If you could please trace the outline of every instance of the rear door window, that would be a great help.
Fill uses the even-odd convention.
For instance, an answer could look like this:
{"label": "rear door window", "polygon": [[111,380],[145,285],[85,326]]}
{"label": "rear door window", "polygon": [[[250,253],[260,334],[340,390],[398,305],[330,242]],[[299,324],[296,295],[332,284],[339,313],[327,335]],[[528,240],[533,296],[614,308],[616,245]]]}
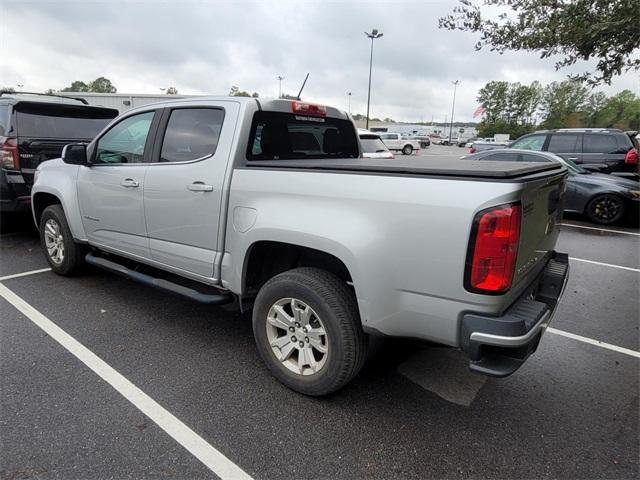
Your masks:
{"label": "rear door window", "polygon": [[335,158],[358,158],[359,150],[356,133],[352,122],[347,120],[325,117],[315,117],[275,112],[260,111],[255,113],[253,121],[247,155],[248,160],[310,159]]}
{"label": "rear door window", "polygon": [[15,108],[16,112],[17,136],[22,137],[49,139],[78,140],[91,140],[114,118],[118,115],[118,111],[111,109],[69,105],[25,102],[16,104]]}
{"label": "rear door window", "polygon": [[537,151],[541,151],[544,145],[546,139],[546,135],[532,135],[517,140],[510,146],[511,148],[531,150]]}
{"label": "rear door window", "polygon": [[581,134],[566,134],[552,134],[547,150],[554,153],[580,153],[580,142]]}
{"label": "rear door window", "polygon": [[586,133],[584,137],[584,143],[583,145],[584,153],[599,153],[603,154],[624,153],[624,150],[620,148],[614,135],[606,134],[590,134]]}
{"label": "rear door window", "polygon": [[180,162],[191,161],[215,154],[224,118],[224,110],[217,108],[180,108],[171,111],[164,137],[160,157],[160,162]]}

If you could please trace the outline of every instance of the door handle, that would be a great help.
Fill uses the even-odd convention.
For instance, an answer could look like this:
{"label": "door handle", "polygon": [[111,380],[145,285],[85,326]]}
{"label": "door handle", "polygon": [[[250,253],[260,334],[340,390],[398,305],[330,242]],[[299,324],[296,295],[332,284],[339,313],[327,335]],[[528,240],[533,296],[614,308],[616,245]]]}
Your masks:
{"label": "door handle", "polygon": [[205,184],[201,181],[197,181],[187,186],[188,190],[196,192],[209,192],[213,191],[213,186],[211,185]]}
{"label": "door handle", "polygon": [[577,161],[578,159],[578,157],[568,157],[568,160],[573,161]]}
{"label": "door handle", "polygon": [[131,178],[126,178],[121,182],[121,186],[128,188],[134,188],[139,187],[139,182],[138,182]]}

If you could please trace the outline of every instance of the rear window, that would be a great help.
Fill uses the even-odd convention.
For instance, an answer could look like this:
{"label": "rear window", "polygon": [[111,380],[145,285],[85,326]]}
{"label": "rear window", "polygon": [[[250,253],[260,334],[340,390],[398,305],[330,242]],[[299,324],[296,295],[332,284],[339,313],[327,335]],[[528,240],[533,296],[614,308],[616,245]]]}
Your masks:
{"label": "rear window", "polygon": [[364,153],[377,153],[389,151],[386,146],[382,140],[376,135],[360,135],[360,141]]}
{"label": "rear window", "polygon": [[9,130],[9,105],[0,105],[0,136],[4,136],[8,134]]}
{"label": "rear window", "polygon": [[20,103],[15,106],[16,114],[17,135],[21,137],[29,137],[77,140],[92,139],[119,113],[115,110],[109,109],[80,107],[56,104]]}
{"label": "rear window", "polygon": [[625,153],[627,149],[620,148],[615,136],[610,134],[585,134],[584,138],[583,149],[583,153],[601,153],[605,154],[620,153]]}
{"label": "rear window", "polygon": [[247,155],[248,160],[308,159],[337,158],[357,158],[359,154],[357,139],[353,123],[347,120],[332,118],[305,116],[285,113],[260,111],[254,115]]}

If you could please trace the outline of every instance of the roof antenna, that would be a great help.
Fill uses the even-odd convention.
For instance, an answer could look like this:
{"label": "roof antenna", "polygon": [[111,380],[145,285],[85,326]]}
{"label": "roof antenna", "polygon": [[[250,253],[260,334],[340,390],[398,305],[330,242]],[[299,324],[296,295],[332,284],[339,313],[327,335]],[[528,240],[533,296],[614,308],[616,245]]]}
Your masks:
{"label": "roof antenna", "polygon": [[309,76],[309,73],[307,73],[307,74],[302,85],[300,90],[297,96],[297,100],[301,100],[301,94],[306,84],[307,80]]}

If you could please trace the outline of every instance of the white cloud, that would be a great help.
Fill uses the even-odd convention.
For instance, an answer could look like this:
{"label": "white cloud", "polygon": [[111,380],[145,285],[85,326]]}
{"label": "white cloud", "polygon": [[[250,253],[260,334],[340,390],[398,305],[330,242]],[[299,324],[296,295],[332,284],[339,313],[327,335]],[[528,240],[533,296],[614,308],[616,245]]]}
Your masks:
{"label": "white cloud", "polygon": [[[456,119],[471,121],[478,89],[489,80],[505,80],[522,82],[563,80],[571,70],[555,72],[552,60],[540,60],[536,54],[517,52],[501,55],[488,51],[475,52],[476,36],[467,33],[444,31],[437,28],[438,17],[448,13],[456,2],[352,2],[289,1],[141,1],[61,1],[33,1],[0,4],[0,47],[3,53],[0,69],[0,85],[24,84],[24,89],[38,91],[63,88],[75,80],[90,80],[99,76],[109,77],[122,93],[158,93],[160,87],[176,86],[181,93],[226,94],[232,85],[267,96],[277,96],[277,75],[284,75],[283,91],[296,94],[306,72],[311,74],[304,93],[304,98],[347,108],[347,92],[352,92],[352,112],[366,112],[369,42],[362,32],[377,28],[385,33],[375,44],[371,115],[408,121],[443,119],[451,114],[452,80],[460,79],[456,104]],[[636,74],[625,74],[604,90],[611,94],[627,87],[640,95],[640,77]],[[573,69],[574,74],[585,69],[582,65]]]}

